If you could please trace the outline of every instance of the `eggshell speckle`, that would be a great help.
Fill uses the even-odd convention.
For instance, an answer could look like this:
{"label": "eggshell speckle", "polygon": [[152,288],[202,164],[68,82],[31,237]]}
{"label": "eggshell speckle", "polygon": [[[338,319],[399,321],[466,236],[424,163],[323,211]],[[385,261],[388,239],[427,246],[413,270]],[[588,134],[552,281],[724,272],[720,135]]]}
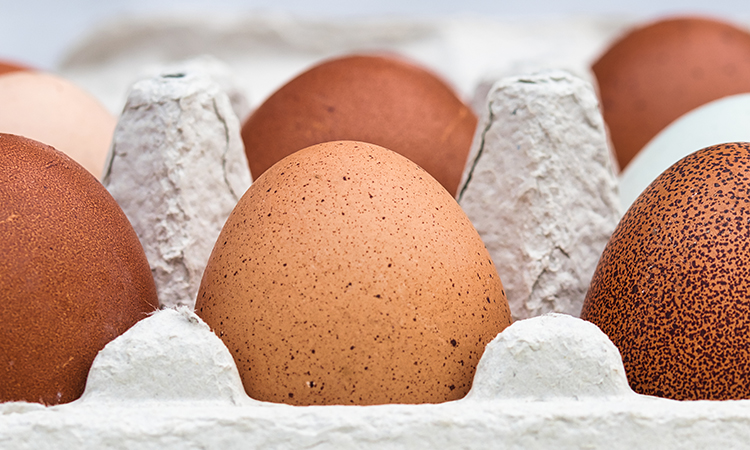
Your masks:
{"label": "eggshell speckle", "polygon": [[68,81],[52,74],[29,71],[18,71],[0,76],[0,132],[19,135],[50,145],[69,156],[98,178],[101,176],[116,124],[115,118],[94,97]]}
{"label": "eggshell speckle", "polygon": [[372,55],[356,55],[325,61],[300,75],[285,85],[265,101],[243,124],[242,134],[253,180],[278,161],[296,151],[312,145],[335,140],[354,140],[374,143],[402,154],[422,167],[455,196],[477,124],[476,116],[443,81],[427,70],[398,58]]}
{"label": "eggshell speckle", "polygon": [[196,310],[233,353],[248,395],[259,400],[297,404],[363,404],[439,402],[461,398],[469,391],[476,366],[486,344],[510,323],[510,313],[500,279],[482,241],[454,199],[426,172],[402,156],[378,146],[359,142],[341,141],[312,146],[289,156],[264,173],[246,192],[228,219],[210,257],[198,295]]}
{"label": "eggshell speckle", "polygon": [[750,155],[750,143],[734,143],[708,147],[687,156],[662,173],[636,200],[618,225],[601,257],[584,304],[581,317],[598,325],[620,350],[631,387],[638,393],[678,399],[750,399],[750,340],[748,330],[750,319]]}
{"label": "eggshell speckle", "polygon": [[97,352],[109,342],[157,307],[155,286],[144,252],[129,222],[115,201],[92,175],[64,154],[48,146],[19,136],[0,134],[0,290],[2,297],[0,304],[0,344],[0,401],[24,401],[51,404],[70,402],[82,395],[88,371]]}
{"label": "eggshell speckle", "polygon": [[598,82],[603,116],[609,127],[611,138],[620,168],[625,168],[633,157],[661,130],[680,116],[707,102],[726,96],[750,91],[750,33],[726,23],[703,18],[684,17],[659,21],[632,31],[610,47],[592,67]]}

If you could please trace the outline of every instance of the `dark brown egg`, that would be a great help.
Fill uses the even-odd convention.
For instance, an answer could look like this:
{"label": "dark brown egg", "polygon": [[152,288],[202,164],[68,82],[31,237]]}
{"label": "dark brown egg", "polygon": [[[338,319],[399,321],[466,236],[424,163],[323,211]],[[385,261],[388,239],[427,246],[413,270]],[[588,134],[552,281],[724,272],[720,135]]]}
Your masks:
{"label": "dark brown egg", "polygon": [[582,317],[598,325],[620,350],[631,387],[639,393],[677,399],[750,399],[750,291],[750,143],[735,143],[704,148],[682,159],[659,176],[631,206],[616,229],[602,255],[583,306]]}
{"label": "dark brown egg", "polygon": [[632,31],[610,47],[592,67],[598,81],[603,117],[608,126],[620,168],[625,168],[631,159],[660,131],[677,118],[701,105],[726,96],[750,91],[750,33],[724,22],[700,18],[687,18],[663,20]]}
{"label": "dark brown egg", "polygon": [[510,323],[510,312],[501,282],[481,239],[457,203],[436,180],[412,162],[394,152],[369,144],[348,141],[320,144],[295,153],[268,169],[245,193],[226,222],[207,265],[197,299],[196,311],[225,343],[235,358],[247,394],[260,400],[301,405],[332,404],[431,403],[459,399],[467,393],[484,346]]}
{"label": "dark brown egg", "polygon": [[393,150],[414,161],[434,177],[454,196],[459,184],[478,120],[469,107],[462,102],[448,85],[427,70],[398,58],[382,56],[349,56],[323,62],[300,75],[285,85],[264,102],[243,124],[242,135],[253,179],[257,178],[276,162],[298,150],[312,145],[335,140],[352,140],[368,142]]}
{"label": "dark brown egg", "polygon": [[0,290],[2,297],[0,304],[0,401],[24,401],[51,404],[70,402],[82,395],[89,369],[98,350],[157,307],[155,286],[143,249],[127,218],[103,186],[86,170],[67,156],[46,145],[19,136],[0,134]]}

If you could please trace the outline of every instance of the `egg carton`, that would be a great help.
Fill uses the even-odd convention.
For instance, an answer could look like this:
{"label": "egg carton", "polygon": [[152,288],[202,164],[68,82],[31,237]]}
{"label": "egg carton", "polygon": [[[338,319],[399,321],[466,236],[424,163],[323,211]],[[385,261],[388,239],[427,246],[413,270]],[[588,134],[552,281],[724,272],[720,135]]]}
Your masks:
{"label": "egg carton", "polygon": [[[490,85],[458,200],[482,235],[497,265],[517,264],[521,278],[502,277],[510,296],[522,300],[510,306],[518,320],[489,343],[478,365],[471,391],[461,400],[438,404],[357,406],[293,406],[256,401],[246,395],[229,350],[191,310],[206,258],[231,205],[250,182],[239,144],[238,105],[226,87],[216,87],[216,74],[191,64],[163,71],[147,81],[139,101],[160,106],[154,114],[186,121],[201,117],[192,141],[166,136],[166,146],[208,147],[208,159],[188,162],[212,173],[219,186],[189,186],[196,177],[181,170],[188,165],[182,153],[165,151],[152,156],[150,164],[168,172],[171,188],[159,193],[173,209],[147,212],[137,207],[137,197],[156,192],[151,184],[131,181],[136,169],[106,174],[104,182],[134,223],[152,213],[138,232],[146,249],[158,247],[163,258],[158,268],[164,275],[157,283],[164,309],[143,320],[106,346],[94,360],[83,396],[72,403],[54,406],[18,402],[0,404],[0,448],[354,448],[726,448],[745,447],[749,437],[750,401],[676,401],[634,394],[629,388],[618,350],[596,326],[576,318],[593,267],[621,213],[603,126],[591,85],[568,72],[552,71],[505,78]],[[532,176],[535,185],[559,203],[551,221],[541,222],[550,205],[532,202],[509,206],[518,220],[509,227],[498,227],[498,218],[483,204],[485,193],[504,189],[496,174],[516,171],[522,176]],[[155,123],[156,117],[131,116],[126,103],[114,141],[133,145],[129,152],[110,151],[108,165],[154,140],[165,129],[139,130],[134,124]],[[516,253],[493,249],[493,241],[524,242],[518,231],[533,226],[549,231]],[[209,219],[183,206],[207,199],[226,196],[226,205]],[[508,135],[525,136],[516,167],[502,158]],[[594,208],[596,215],[576,223],[571,208]],[[156,225],[170,232],[144,238],[142,229]],[[558,171],[538,154],[552,154],[566,169]],[[597,203],[565,203],[571,199],[591,198],[596,193]],[[565,179],[590,180],[582,185],[565,184]],[[498,228],[514,230],[509,236],[497,236]],[[128,193],[136,206],[128,211]],[[550,186],[570,186],[558,193]],[[570,313],[539,315],[552,310]],[[190,219],[174,216],[175,209]],[[575,248],[586,252],[572,257]]]}
{"label": "egg carton", "polygon": [[[83,396],[72,403],[54,406],[17,402],[0,404],[0,448],[223,448],[557,448],[730,448],[744,446],[750,437],[750,401],[715,402],[705,401],[682,402],[635,394],[630,390],[618,350],[595,325],[565,314],[553,313],[514,322],[488,345],[478,365],[471,390],[464,399],[438,404],[393,404],[370,406],[294,406],[257,401],[246,395],[231,353],[191,308],[198,281],[168,266],[202,272],[206,242],[197,250],[193,241],[174,238],[188,234],[203,237],[212,244],[215,239],[210,223],[220,223],[231,208],[232,200],[249,182],[238,141],[239,127],[227,95],[205,75],[187,72],[177,76],[172,73],[145,80],[131,90],[132,109],[201,124],[193,129],[194,141],[164,138],[165,127],[152,127],[150,132],[128,125],[154,123],[154,118],[130,116],[127,106],[119,123],[104,182],[128,211],[126,192],[136,199],[147,193],[164,196],[164,205],[186,205],[201,200],[195,195],[227,196],[225,211],[208,222],[186,207],[176,208],[196,220],[181,218],[165,228],[173,232],[143,238],[145,248],[177,244],[181,258],[163,260],[162,292],[177,292],[176,301],[141,321],[100,351],[91,368]],[[534,147],[560,145],[552,153],[564,155],[570,144],[561,135],[579,143],[572,147],[594,166],[571,162],[564,177],[582,168],[595,181],[594,188],[608,187],[603,233],[617,220],[616,189],[591,86],[569,74],[558,71],[504,79],[496,84],[488,98],[488,110],[464,177],[461,202],[468,212],[485,210],[474,196],[494,187],[482,182],[482,172],[500,170],[506,164],[496,159],[504,143],[492,141],[494,121],[509,106],[520,119],[509,126],[525,136],[548,136],[549,142],[535,138],[523,167],[538,175],[542,184],[550,175],[532,159]],[[160,193],[144,179],[133,180],[139,164],[128,165],[126,159],[150,147],[157,134],[163,149],[147,158],[147,166],[174,169],[192,164],[204,171],[203,178],[218,178],[222,186],[190,188],[178,175],[195,180],[193,175],[175,172],[168,175],[172,187]],[[535,131],[530,124],[541,123],[546,107],[560,107],[560,98],[575,98],[564,115],[584,131],[544,126]],[[579,308],[582,298],[563,289],[549,290],[566,283],[553,280],[543,284],[545,295],[561,298],[568,294],[568,307]],[[521,114],[509,99],[519,97],[542,108]],[[174,211],[149,211],[154,223],[162,223]],[[562,244],[553,235],[543,246],[558,250]],[[201,161],[190,160],[194,148],[209,159]],[[145,217],[146,211],[134,207],[128,214],[133,216]],[[127,151],[117,145],[130,141]],[[533,215],[534,203],[524,206]],[[203,230],[191,229],[198,222]]]}
{"label": "egg carton", "polygon": [[629,388],[618,350],[595,325],[567,315],[551,314],[515,322],[489,343],[479,363],[470,393],[460,400],[438,404],[357,406],[295,406],[261,402],[247,397],[231,354],[203,321],[186,307],[157,311],[108,344],[97,356],[90,370],[84,396],[72,403],[54,406],[17,402],[0,404],[0,449],[38,448],[75,449],[138,449],[401,448],[408,449],[551,448],[560,449],[605,448],[611,449],[660,448],[666,449],[745,448],[750,438],[750,401],[715,402],[703,401],[682,402],[634,394]]}

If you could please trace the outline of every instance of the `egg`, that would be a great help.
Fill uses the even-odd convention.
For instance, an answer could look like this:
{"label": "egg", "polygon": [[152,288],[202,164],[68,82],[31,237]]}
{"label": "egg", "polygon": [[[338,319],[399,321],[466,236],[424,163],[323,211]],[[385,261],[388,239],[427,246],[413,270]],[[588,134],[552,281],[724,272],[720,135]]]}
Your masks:
{"label": "egg", "polygon": [[246,391],[254,399],[300,405],[327,404],[437,403],[461,398],[469,391],[476,366],[486,344],[510,323],[510,313],[502,284],[492,261],[479,236],[457,203],[433,177],[408,159],[380,146],[354,141],[336,141],[308,147],[281,160],[257,179],[237,204],[223,228],[207,264],[197,298],[196,311],[223,340],[235,358]]}
{"label": "egg", "polygon": [[701,149],[680,160],[660,175],[634,202],[617,227],[601,256],[584,303],[581,317],[598,325],[620,350],[630,385],[638,393],[682,400],[713,399],[711,400],[750,399],[750,334],[750,178],[750,143],[729,143]]}
{"label": "egg", "polygon": [[97,353],[109,342],[156,308],[157,302],[154,283],[143,249],[123,212],[101,184],[87,171],[64,154],[46,145],[23,137],[0,133],[0,290],[2,297],[0,304],[0,343],[0,402],[21,401],[55,404],[70,402],[82,395],[88,371]]}
{"label": "egg", "polygon": [[603,117],[609,128],[610,135],[620,168],[624,169],[635,155],[661,130],[680,116],[703,104],[726,96],[750,91],[750,33],[724,22],[698,17],[680,17],[655,22],[631,31],[611,46],[592,66],[598,84]]}
{"label": "egg", "polygon": [[368,55],[354,55],[324,61],[293,79],[268,98],[243,124],[242,134],[253,180],[278,161],[296,151],[315,144],[337,140],[353,140],[369,142],[396,151],[421,166],[455,196],[462,175],[477,123],[477,118],[470,108],[460,100],[451,88],[434,74],[408,61],[392,56]]}
{"label": "egg", "polygon": [[24,136],[52,146],[68,155],[97,177],[101,176],[116,124],[116,118],[104,108],[97,99],[65,79],[48,73],[29,71],[18,71],[0,76],[0,132]]}
{"label": "egg", "polygon": [[619,175],[619,192],[622,206],[625,211],[643,190],[659,175],[673,164],[689,154],[702,148],[728,142],[750,142],[750,92],[726,97],[705,104],[681,116],[657,134],[631,161]]}
{"label": "egg", "polygon": [[0,75],[13,72],[19,71],[30,70],[25,66],[21,65],[14,62],[0,60]]}

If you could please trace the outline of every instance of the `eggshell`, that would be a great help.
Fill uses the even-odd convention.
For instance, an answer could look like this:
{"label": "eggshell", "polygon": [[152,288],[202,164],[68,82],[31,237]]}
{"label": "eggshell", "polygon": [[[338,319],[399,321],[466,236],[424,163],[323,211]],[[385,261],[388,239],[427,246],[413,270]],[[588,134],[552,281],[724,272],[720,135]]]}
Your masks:
{"label": "eggshell", "polygon": [[281,88],[264,102],[244,123],[242,134],[253,180],[282,158],[298,150],[315,144],[336,140],[355,140],[373,143],[400,153],[421,166],[455,196],[477,124],[477,118],[468,106],[459,99],[450,87],[432,73],[407,61],[390,56],[356,55],[325,61],[300,75]]}
{"label": "eggshell", "polygon": [[425,171],[402,156],[375,145],[347,140],[312,146],[285,158],[263,174],[245,193],[226,222],[207,265],[197,299],[196,312],[213,328],[234,355],[247,393],[258,400],[296,404],[363,404],[440,402],[462,398],[469,390],[477,363],[487,343],[510,323],[509,307],[498,274],[483,243],[456,201]]}
{"label": "eggshell", "polygon": [[747,331],[750,321],[750,186],[750,143],[732,143],[705,148],[687,156],[662,173],[636,200],[620,222],[601,256],[583,307],[582,317],[598,325],[620,350],[631,387],[639,393],[683,400],[710,399],[721,400],[750,398],[750,338]]}
{"label": "eggshell", "polygon": [[750,33],[727,23],[704,18],[684,17],[658,21],[632,31],[613,44],[594,64],[592,68],[598,82],[603,116],[609,128],[611,138],[620,168],[625,168],[633,157],[661,130],[680,116],[705,103],[726,96],[750,91]]}
{"label": "eggshell", "polygon": [[54,75],[40,72],[20,71],[0,76],[0,132],[21,135],[52,146],[68,155],[97,177],[101,175],[116,123],[115,118],[91,95],[66,80]]}
{"label": "eggshell", "polygon": [[709,146],[730,142],[750,142],[750,93],[730,96],[707,103],[683,115],[660,132],[633,158],[628,166],[619,175],[619,194],[622,207],[625,211],[651,182],[666,169],[690,153]]}
{"label": "eggshell", "polygon": [[82,394],[91,364],[99,349],[156,308],[157,303],[155,287],[143,249],[123,212],[99,182],[88,172],[70,158],[48,146],[19,136],[0,134],[0,290],[2,297],[0,304],[0,343],[0,401],[24,401],[51,404],[70,402]]}

